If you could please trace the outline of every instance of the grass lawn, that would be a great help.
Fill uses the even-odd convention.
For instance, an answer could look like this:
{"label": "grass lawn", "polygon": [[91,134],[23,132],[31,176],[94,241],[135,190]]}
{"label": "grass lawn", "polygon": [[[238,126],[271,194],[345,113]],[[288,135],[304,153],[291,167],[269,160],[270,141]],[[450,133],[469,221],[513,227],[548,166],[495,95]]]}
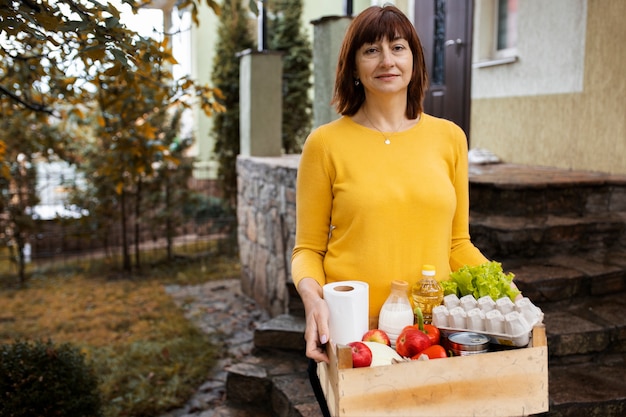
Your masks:
{"label": "grass lawn", "polygon": [[165,292],[164,286],[168,284],[192,284],[240,276],[238,259],[217,257],[181,262],[174,265],[145,268],[139,276],[120,279],[118,272],[113,280],[103,264],[80,273],[69,271],[39,273],[30,277],[26,289],[0,288],[0,345],[16,341],[51,340],[56,343],[68,342],[79,348],[99,376],[105,416],[155,416],[169,409],[183,405],[196,388],[202,383],[214,361],[217,346],[212,346],[205,335],[184,318],[183,313]]}

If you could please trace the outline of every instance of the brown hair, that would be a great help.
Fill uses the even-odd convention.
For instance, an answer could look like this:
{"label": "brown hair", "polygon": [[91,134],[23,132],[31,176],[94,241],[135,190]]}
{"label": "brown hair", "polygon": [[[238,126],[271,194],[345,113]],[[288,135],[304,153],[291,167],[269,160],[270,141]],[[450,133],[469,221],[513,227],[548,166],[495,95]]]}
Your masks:
{"label": "brown hair", "polygon": [[381,6],[372,6],[364,10],[351,22],[344,39],[340,52],[337,66],[334,95],[332,102],[340,114],[351,116],[357,112],[365,100],[365,94],[362,84],[355,86],[356,54],[359,48],[366,43],[373,43],[382,39],[392,40],[399,37],[405,39],[408,43],[413,55],[413,71],[407,91],[407,99],[406,116],[410,119],[415,119],[423,110],[423,101],[425,92],[428,86],[428,79],[422,45],[410,20],[397,8],[391,5]]}

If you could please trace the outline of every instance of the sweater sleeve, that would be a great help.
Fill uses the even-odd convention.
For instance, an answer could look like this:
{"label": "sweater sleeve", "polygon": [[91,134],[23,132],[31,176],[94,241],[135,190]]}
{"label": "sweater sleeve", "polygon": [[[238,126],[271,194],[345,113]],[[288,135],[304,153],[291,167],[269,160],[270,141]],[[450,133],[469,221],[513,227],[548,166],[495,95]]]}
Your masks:
{"label": "sweater sleeve", "polygon": [[322,129],[317,129],[307,138],[302,151],[297,177],[296,188],[296,231],[295,244],[292,254],[292,276],[296,289],[301,279],[309,277],[315,279],[322,287],[326,280],[323,263],[326,254],[331,221],[332,197],[332,172],[324,144]]}
{"label": "sweater sleeve", "polygon": [[455,169],[453,181],[456,195],[457,203],[456,211],[453,220],[451,241],[450,264],[451,271],[455,271],[465,265],[478,265],[489,261],[471,241],[469,231],[469,188],[468,165],[468,155],[467,140],[463,131],[455,125],[456,131],[456,145],[457,147]]}

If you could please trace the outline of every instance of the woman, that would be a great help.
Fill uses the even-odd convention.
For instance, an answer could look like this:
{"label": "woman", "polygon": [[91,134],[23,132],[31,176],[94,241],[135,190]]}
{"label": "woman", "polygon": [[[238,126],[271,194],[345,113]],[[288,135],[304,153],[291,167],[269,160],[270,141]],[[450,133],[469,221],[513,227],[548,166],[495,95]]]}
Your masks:
{"label": "woman", "polygon": [[462,130],[451,122],[424,114],[422,103],[428,83],[422,47],[412,24],[400,10],[393,6],[372,6],[358,15],[348,29],[339,55],[333,103],[342,117],[313,131],[304,145],[297,180],[297,221],[295,246],[292,257],[292,275],[306,310],[306,356],[317,362],[329,360],[323,348],[328,339],[328,309],[322,295],[322,285],[343,280],[359,280],[369,283],[370,303],[370,328],[377,327],[378,313],[389,293],[391,280],[400,279],[413,284],[420,277],[423,263],[436,265],[438,279],[447,279],[450,272],[464,265],[477,265],[488,261],[470,241],[469,226],[467,140]]}

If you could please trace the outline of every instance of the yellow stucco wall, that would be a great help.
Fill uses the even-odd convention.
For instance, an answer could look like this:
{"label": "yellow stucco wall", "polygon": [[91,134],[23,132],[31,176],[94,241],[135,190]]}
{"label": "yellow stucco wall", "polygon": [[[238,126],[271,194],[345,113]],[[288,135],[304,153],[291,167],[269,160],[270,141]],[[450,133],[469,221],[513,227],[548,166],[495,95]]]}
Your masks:
{"label": "yellow stucco wall", "polygon": [[606,172],[616,174],[626,174],[626,54],[621,45],[626,37],[626,27],[623,22],[626,11],[626,1],[587,0],[583,88],[581,92],[558,94],[518,96],[499,98],[480,98],[472,100],[470,143],[471,148],[487,148],[507,162]]}
{"label": "yellow stucco wall", "polygon": [[606,172],[616,174],[626,174],[626,53],[621,45],[626,34],[623,18],[626,14],[626,1],[589,0],[587,10],[587,27],[585,40],[584,81],[582,92],[575,93],[476,99],[472,101],[470,144],[471,148],[487,148],[507,162]]}

